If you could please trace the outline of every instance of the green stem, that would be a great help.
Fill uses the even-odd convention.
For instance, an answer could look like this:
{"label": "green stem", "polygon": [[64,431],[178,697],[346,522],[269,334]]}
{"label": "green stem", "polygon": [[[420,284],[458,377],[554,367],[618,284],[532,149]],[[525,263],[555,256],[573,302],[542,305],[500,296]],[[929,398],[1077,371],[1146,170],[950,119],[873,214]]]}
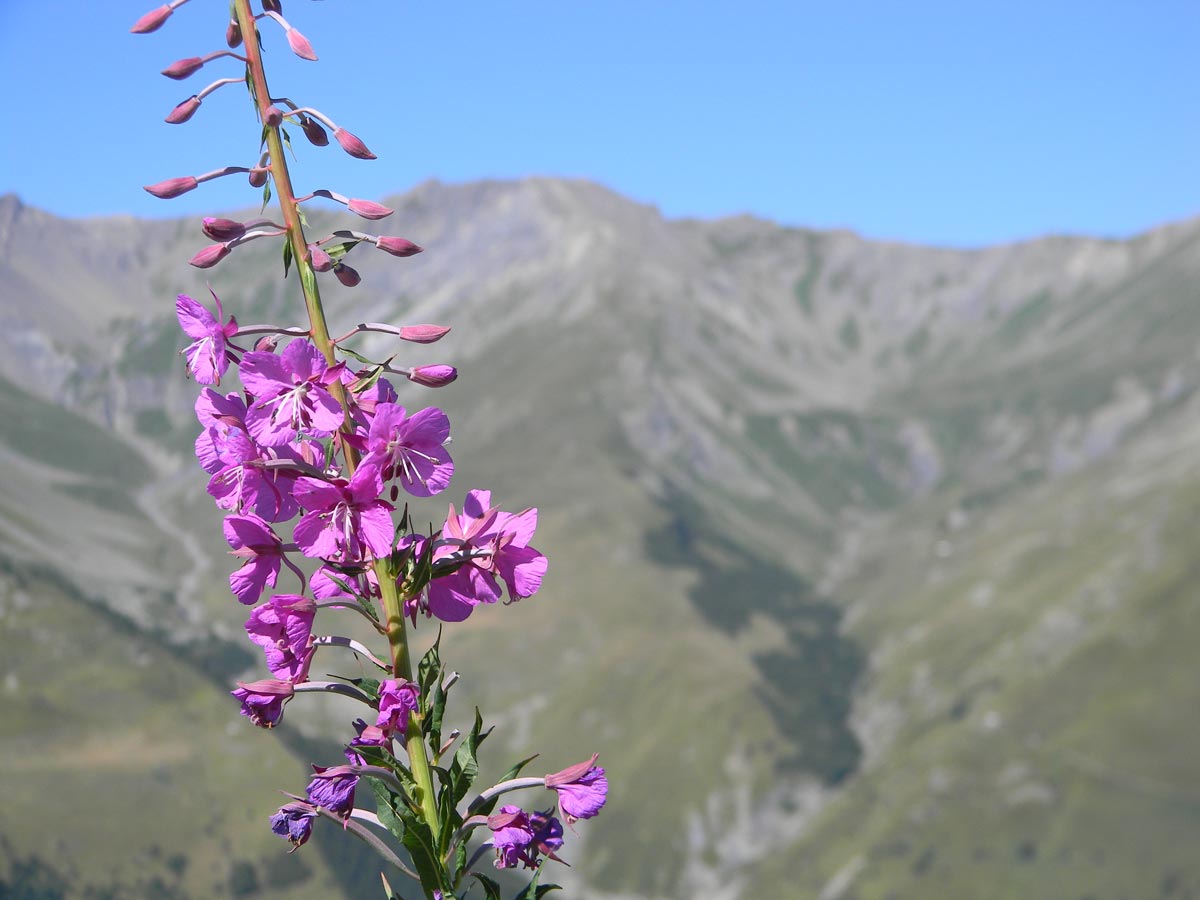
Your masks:
{"label": "green stem", "polygon": [[[266,135],[271,174],[302,286],[314,344],[331,366],[337,363],[334,343],[331,339],[296,202],[279,127],[266,127]],[[390,560],[380,558],[374,564],[385,611],[385,624],[394,676],[412,682],[412,667],[402,600],[396,581],[397,573]],[[421,793],[420,804],[436,846],[440,830],[432,775],[422,734],[422,718],[419,711],[410,716],[405,742],[412,772]],[[234,0],[234,12],[243,35],[249,75],[260,120],[265,123],[271,95],[267,85],[255,20],[248,0]],[[359,462],[358,452],[344,440],[338,440],[348,474],[352,475]],[[342,432],[350,432],[348,400],[344,386],[338,381],[328,387],[348,416]]]}

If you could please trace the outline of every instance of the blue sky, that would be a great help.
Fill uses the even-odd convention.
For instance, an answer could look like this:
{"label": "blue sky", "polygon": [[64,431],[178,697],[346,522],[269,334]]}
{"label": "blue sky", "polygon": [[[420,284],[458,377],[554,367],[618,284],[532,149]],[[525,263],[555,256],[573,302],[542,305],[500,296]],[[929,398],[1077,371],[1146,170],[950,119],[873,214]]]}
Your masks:
{"label": "blue sky", "polygon": [[[850,228],[870,236],[926,243],[976,245],[1062,232],[1120,236],[1200,212],[1200,85],[1195,64],[1200,41],[1200,3],[1190,2],[816,3],[794,0],[724,3],[675,0],[504,0],[417,4],[404,0],[284,0],[284,12],[322,56],[317,64],[293,58],[275,27],[265,29],[272,90],[324,111],[364,139],[380,159],[367,163],[298,143],[297,185],[378,199],[432,177],[450,181],[535,174],[587,177],[675,216],[713,217],[748,212],[787,224]],[[246,161],[254,155],[258,134],[244,91],[231,85],[210,96],[190,123],[173,127],[161,121],[175,104],[216,77],[241,74],[236,62],[213,63],[182,84],[156,74],[171,61],[222,47],[226,0],[190,0],[156,34],[134,36],[127,29],[156,0],[0,0],[0,83],[5,84],[5,139],[0,142],[0,189],[61,215],[190,215],[248,206],[255,199],[239,178],[212,183],[175,201],[157,201],[140,185]]]}

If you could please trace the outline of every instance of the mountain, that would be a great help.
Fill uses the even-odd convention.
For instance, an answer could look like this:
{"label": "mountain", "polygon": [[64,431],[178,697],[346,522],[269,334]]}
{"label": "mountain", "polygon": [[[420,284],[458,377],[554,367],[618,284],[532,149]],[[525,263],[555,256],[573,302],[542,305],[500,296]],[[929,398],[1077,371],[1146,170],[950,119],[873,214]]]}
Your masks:
{"label": "mountain", "polygon": [[[461,674],[458,716],[477,703],[498,727],[487,758],[494,771],[539,749],[550,772],[599,750],[613,789],[608,809],[571,836],[561,880],[580,898],[1184,897],[1200,892],[1197,730],[1188,715],[1200,692],[1186,649],[1200,631],[1192,585],[1200,548],[1190,526],[1200,499],[1200,221],[1167,226],[1124,242],[1061,236],[975,251],[919,247],[738,219],[675,222],[589,182],[534,179],[454,185],[431,182],[387,202],[397,213],[381,224],[427,248],[404,262],[360,247],[348,259],[364,276],[358,289],[321,282],[335,334],[363,321],[435,322],[455,329],[435,347],[400,347],[377,335],[356,345],[365,354],[458,365],[459,382],[433,394],[403,389],[402,403],[440,405],[451,416],[457,472],[449,500],[486,486],[503,507],[539,506],[538,545],[552,565],[538,596],[446,631],[442,653]],[[299,323],[296,279],[281,281],[278,247],[249,244],[206,273],[183,263],[205,241],[195,221],[64,220],[0,197],[0,449],[8,474],[0,487],[0,639],[4,642],[0,786],[0,894],[16,896],[371,896],[378,866],[330,828],[290,857],[264,826],[281,790],[301,790],[307,762],[326,762],[351,714],[339,702],[293,703],[280,734],[260,733],[238,719],[223,691],[260,665],[239,635],[244,612],[229,599],[219,520],[191,458],[194,386],[183,378],[174,294],[206,297],[205,278],[242,322]],[[311,235],[345,225],[334,215],[309,211]],[[440,501],[417,512],[439,521]]]}

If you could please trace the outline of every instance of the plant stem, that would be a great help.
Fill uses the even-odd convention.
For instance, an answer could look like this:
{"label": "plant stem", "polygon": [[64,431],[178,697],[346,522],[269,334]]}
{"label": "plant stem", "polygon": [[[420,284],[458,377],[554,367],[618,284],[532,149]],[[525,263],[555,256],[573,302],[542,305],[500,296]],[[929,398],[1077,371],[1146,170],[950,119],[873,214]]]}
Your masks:
{"label": "plant stem", "polygon": [[[335,344],[331,339],[314,273],[310,263],[295,193],[292,186],[279,127],[264,126],[270,161],[270,169],[302,288],[310,322],[312,340],[330,366],[336,365]],[[378,559],[374,564],[385,612],[385,622],[394,676],[412,681],[412,668],[402,601],[396,581],[397,572],[389,559]],[[421,716],[418,712],[411,715],[405,741],[413,775],[421,792],[422,812],[437,844],[440,831],[431,772],[421,730]],[[265,123],[271,96],[265,76],[255,19],[248,0],[234,0],[234,12],[243,35],[249,76],[260,120]],[[330,392],[341,405],[346,417],[342,432],[350,432],[348,399],[343,383],[336,381],[329,385]],[[339,440],[348,475],[352,475],[359,462],[358,452],[344,440]]]}

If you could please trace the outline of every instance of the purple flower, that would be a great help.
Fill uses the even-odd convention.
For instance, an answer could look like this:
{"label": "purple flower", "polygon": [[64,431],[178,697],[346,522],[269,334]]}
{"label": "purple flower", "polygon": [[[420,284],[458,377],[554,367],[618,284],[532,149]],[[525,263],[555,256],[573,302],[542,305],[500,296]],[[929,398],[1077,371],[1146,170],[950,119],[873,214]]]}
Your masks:
{"label": "purple flower", "polygon": [[490,492],[477,490],[468,492],[461,517],[451,505],[434,558],[435,564],[462,558],[468,560],[455,571],[432,580],[428,588],[428,611],[443,621],[461,621],[467,618],[478,603],[494,603],[502,596],[496,574],[506,582],[512,602],[530,596],[537,591],[547,568],[546,556],[528,545],[536,526],[537,510],[529,509],[517,514],[504,513],[490,507]]}
{"label": "purple flower", "polygon": [[324,808],[343,818],[347,818],[354,807],[354,796],[359,777],[351,772],[347,766],[327,768],[313,764],[314,776],[307,787],[306,794],[310,803]]}
{"label": "purple flower", "polygon": [[230,589],[241,604],[252,605],[258,602],[267,585],[274,587],[284,558],[281,541],[266,522],[257,515],[226,516],[223,527],[224,535],[231,548],[231,555],[246,560],[243,566],[230,575]]}
{"label": "purple flower", "polygon": [[379,709],[376,725],[386,735],[396,734],[405,735],[410,713],[418,709],[419,690],[417,684],[401,679],[388,679],[380,684]]}
{"label": "purple flower", "polygon": [[448,486],[454,470],[454,464],[444,445],[449,437],[449,422],[444,412],[436,408],[425,408],[408,417],[404,407],[391,403],[381,403],[376,406],[375,415],[370,427],[367,445],[370,456],[366,459],[380,464],[384,483],[397,478],[407,493],[417,497],[429,497],[444,490]]}
{"label": "purple flower", "polygon": [[590,760],[571,766],[559,772],[545,776],[545,786],[557,792],[560,809],[568,824],[595,816],[605,804],[608,786],[604,768],[594,766],[599,754],[594,754]]}
{"label": "purple flower", "polygon": [[[213,436],[217,460],[223,465],[210,479],[207,490],[220,508],[241,512],[250,511],[269,522],[287,521],[295,515],[299,507],[294,495],[300,466],[313,464],[303,458],[301,452],[291,446],[259,447],[243,431],[231,429],[220,437]],[[297,468],[269,467],[264,464],[282,460],[296,462]]]}
{"label": "purple flower", "polygon": [[203,388],[198,396],[194,407],[198,419],[203,428],[195,443],[195,453],[203,469],[210,474],[216,474],[227,466],[224,457],[229,436],[233,431],[243,435],[245,431],[244,419],[247,406],[239,393],[233,392],[223,396],[210,388]]}
{"label": "purple flower", "polygon": [[367,761],[354,749],[360,747],[367,747],[382,748],[391,751],[391,739],[388,734],[376,725],[367,725],[363,719],[357,719],[353,724],[358,735],[352,739],[343,754],[351,765],[366,765]]}
{"label": "purple flower", "polygon": [[270,819],[272,832],[288,839],[293,846],[293,851],[307,842],[311,835],[314,821],[318,814],[306,804],[294,802],[281,807]]}
{"label": "purple flower", "polygon": [[315,650],[311,633],[316,608],[313,600],[297,595],[274,595],[268,603],[254,609],[245,624],[245,628],[252,642],[262,647],[265,653],[268,670],[277,678],[294,684],[304,681]]}
{"label": "purple flower", "polygon": [[244,355],[240,369],[241,379],[246,388],[255,398],[246,415],[247,430],[257,443],[267,446],[278,446],[289,443],[301,433],[320,438],[332,436],[343,424],[343,409],[328,391],[328,386],[339,378],[343,370],[342,364],[330,367],[316,347],[306,340],[298,339],[290,342],[280,355],[262,351],[252,351]]}
{"label": "purple flower", "polygon": [[548,811],[543,813],[526,813],[517,806],[505,805],[499,812],[488,817],[487,823],[493,834],[493,844],[496,855],[494,863],[496,868],[514,868],[519,861],[529,868],[535,868],[538,864],[538,853],[557,860],[555,853],[562,845],[562,825]]}
{"label": "purple flower", "polygon": [[200,384],[218,384],[229,365],[228,342],[236,333],[238,328],[236,320],[232,315],[226,324],[222,325],[223,311],[220,299],[210,288],[217,310],[215,316],[201,304],[186,295],[178,295],[176,303],[177,318],[183,331],[195,341],[184,350],[187,369]]}
{"label": "purple flower", "polygon": [[390,504],[377,498],[383,486],[378,465],[361,464],[348,482],[341,478],[325,481],[310,477],[297,478],[293,496],[307,512],[294,527],[294,539],[305,556],[348,562],[363,560],[367,552],[377,558],[390,554],[394,533]]}
{"label": "purple flower", "polygon": [[294,688],[290,682],[273,679],[265,679],[249,683],[237,682],[238,688],[230,693],[242,702],[241,714],[249,718],[257,727],[272,728],[281,721],[284,707],[294,694]]}

